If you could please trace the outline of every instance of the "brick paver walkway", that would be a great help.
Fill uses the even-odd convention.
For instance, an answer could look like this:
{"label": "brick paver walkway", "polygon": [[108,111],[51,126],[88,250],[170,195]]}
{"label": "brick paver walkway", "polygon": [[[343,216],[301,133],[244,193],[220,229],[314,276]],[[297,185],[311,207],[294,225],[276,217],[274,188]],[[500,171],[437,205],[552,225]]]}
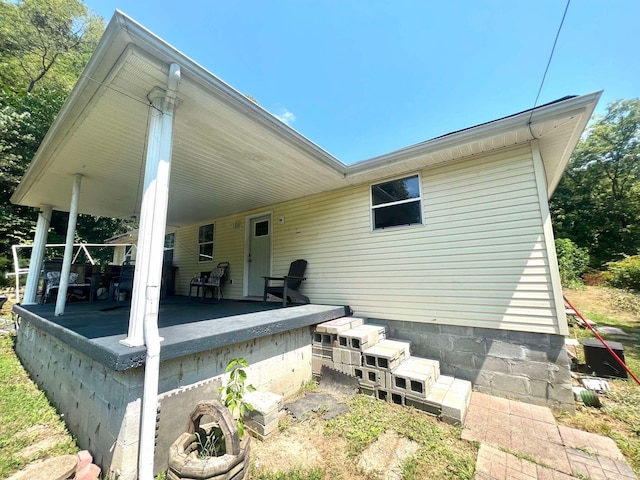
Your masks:
{"label": "brick paver walkway", "polygon": [[612,439],[563,426],[558,426],[550,409],[475,392],[473,392],[462,435],[463,439],[481,442],[476,471],[476,480],[568,480],[576,478],[631,480],[637,478]]}

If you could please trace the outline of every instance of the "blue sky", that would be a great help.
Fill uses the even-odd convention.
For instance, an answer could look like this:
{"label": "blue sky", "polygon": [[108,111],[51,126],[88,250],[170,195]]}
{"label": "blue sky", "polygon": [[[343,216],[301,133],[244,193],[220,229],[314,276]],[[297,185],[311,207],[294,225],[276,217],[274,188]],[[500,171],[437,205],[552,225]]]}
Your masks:
{"label": "blue sky", "polygon": [[[562,0],[470,0],[466,1],[290,0],[187,0],[169,2],[162,0],[84,0],[88,6],[109,21],[116,7],[241,92],[255,97],[262,107],[286,120],[295,129],[343,161],[349,163],[373,157],[447,133],[532,108],[566,3]],[[640,0],[572,0],[538,104],[575,94],[604,90],[598,113],[612,100],[640,97],[639,26]]]}

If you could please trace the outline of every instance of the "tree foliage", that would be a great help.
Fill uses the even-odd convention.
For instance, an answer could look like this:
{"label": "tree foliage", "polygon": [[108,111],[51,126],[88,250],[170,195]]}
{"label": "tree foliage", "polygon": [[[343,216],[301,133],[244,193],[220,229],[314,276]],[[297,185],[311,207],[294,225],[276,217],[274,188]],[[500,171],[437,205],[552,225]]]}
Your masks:
{"label": "tree foliage", "polygon": [[606,113],[594,121],[587,131],[586,137],[580,141],[569,163],[567,170],[550,203],[556,237],[570,239],[580,247],[588,248],[591,266],[599,267],[607,262],[640,252],[640,99],[617,100],[608,105]]}
{"label": "tree foliage", "polygon": [[573,242],[569,239],[564,238],[560,238],[555,240],[555,246],[557,254],[560,275],[562,286],[570,288],[575,288],[583,286],[583,282],[581,277],[587,268],[589,256],[586,248],[580,248]]}
{"label": "tree foliage", "polygon": [[0,0],[0,17],[4,19],[0,26],[0,62],[3,67],[0,74],[0,80],[3,86],[32,93],[37,86],[60,88],[68,91],[74,84],[96,45],[104,28],[103,19],[90,12],[84,3],[78,0],[24,0],[19,2]]}
{"label": "tree foliage", "polygon": [[[24,0],[20,1],[0,0],[0,112],[0,258],[9,256],[11,244],[29,242],[33,237],[37,213],[33,209],[11,204],[10,199],[45,135],[96,46],[104,27],[103,19],[91,13],[81,0]],[[80,215],[78,219],[76,241],[101,242],[106,238],[122,232],[129,226],[118,220]],[[53,212],[49,242],[61,242],[66,234],[67,216],[64,212]]]}

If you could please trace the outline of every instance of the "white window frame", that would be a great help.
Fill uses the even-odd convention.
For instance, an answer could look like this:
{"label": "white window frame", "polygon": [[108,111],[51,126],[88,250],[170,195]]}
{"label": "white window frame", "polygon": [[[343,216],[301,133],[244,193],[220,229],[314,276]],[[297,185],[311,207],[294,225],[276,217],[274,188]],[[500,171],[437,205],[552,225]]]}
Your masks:
{"label": "white window frame", "polygon": [[[198,228],[198,263],[212,262],[214,257],[215,233],[215,223],[207,223],[209,224],[200,225]],[[211,240],[201,241],[201,232],[203,228],[209,227],[210,225],[212,229],[212,236]],[[211,246],[211,258],[202,258],[204,255],[200,252],[202,252],[201,247],[210,244]]]}
{"label": "white window frame", "polygon": [[[370,212],[371,231],[383,231],[391,229],[407,227],[412,227],[424,224],[422,201],[422,183],[420,173],[400,176],[370,184],[369,192],[370,208]],[[381,185],[399,180],[411,179],[413,177],[417,177],[418,183],[418,196],[413,198],[406,199],[377,205],[374,205],[373,194],[373,186]],[[375,223],[375,210],[382,208],[416,202],[419,204],[420,216],[419,222],[415,223],[407,224],[394,225],[387,227],[380,227],[376,228]]]}
{"label": "white window frame", "polygon": [[[166,256],[168,251],[171,251],[171,264],[173,264],[173,260],[175,251],[175,239],[176,235],[175,232],[170,232],[165,234],[164,251],[163,258],[163,262],[167,261],[166,260]],[[167,247],[167,241],[169,238],[173,238],[173,242],[171,247]]]}

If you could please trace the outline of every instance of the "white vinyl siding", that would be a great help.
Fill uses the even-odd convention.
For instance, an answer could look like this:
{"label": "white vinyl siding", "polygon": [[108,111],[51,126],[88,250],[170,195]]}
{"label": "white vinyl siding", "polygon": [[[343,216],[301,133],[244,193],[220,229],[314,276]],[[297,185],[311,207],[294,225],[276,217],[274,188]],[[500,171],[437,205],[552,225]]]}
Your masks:
{"label": "white vinyl siding", "polygon": [[[302,290],[314,303],[351,305],[357,315],[383,319],[552,333],[559,331],[538,189],[530,146],[526,146],[445,166],[421,171],[423,224],[404,228],[370,231],[370,184],[351,187],[269,207],[274,218],[285,217],[285,224],[273,223],[273,275],[285,274],[291,261],[302,257],[309,262]],[[216,220],[216,249],[214,262],[230,261],[234,284],[225,289],[225,298],[242,298],[244,234],[233,230],[234,221],[243,224],[245,216],[255,212]],[[178,264],[182,230],[176,236],[175,264]],[[193,274],[190,269],[182,279],[182,288]]]}

